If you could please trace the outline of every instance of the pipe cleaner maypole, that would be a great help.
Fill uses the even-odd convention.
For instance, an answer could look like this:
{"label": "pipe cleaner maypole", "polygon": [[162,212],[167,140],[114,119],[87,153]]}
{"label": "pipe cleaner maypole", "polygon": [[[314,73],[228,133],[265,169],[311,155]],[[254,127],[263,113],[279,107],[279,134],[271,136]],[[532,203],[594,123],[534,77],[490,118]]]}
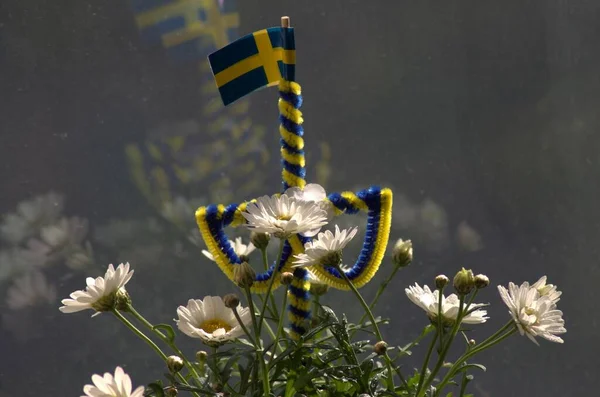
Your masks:
{"label": "pipe cleaner maypole", "polygon": [[[302,102],[301,87],[295,80],[295,48],[294,31],[288,17],[283,17],[281,26],[265,29],[245,36],[210,55],[209,60],[223,103],[227,105],[257,89],[278,84],[279,90],[279,110],[282,175],[282,193],[291,188],[303,189],[306,184],[303,120],[300,108]],[[361,287],[370,281],[378,269],[386,249],[391,221],[392,191],[375,186],[358,192],[331,193],[325,200],[335,215],[367,212],[367,226],[361,253],[354,265],[344,270],[344,278],[339,269],[323,266],[313,266],[309,269],[320,281],[338,289],[349,290],[346,280],[350,280],[356,287]],[[279,274],[284,271],[293,271],[294,278],[287,291],[289,300],[290,336],[297,340],[307,331],[310,315],[310,304],[308,271],[303,267],[292,268],[293,256],[304,252],[304,245],[312,239],[294,235],[284,241],[282,255],[278,263],[272,263],[267,271],[257,274],[251,289],[252,293],[264,293],[280,285]],[[196,213],[197,224],[208,249],[223,272],[233,281],[235,268],[242,264],[224,230],[228,226],[238,226],[247,222],[242,214],[249,202],[239,204],[213,205],[199,208]]]}

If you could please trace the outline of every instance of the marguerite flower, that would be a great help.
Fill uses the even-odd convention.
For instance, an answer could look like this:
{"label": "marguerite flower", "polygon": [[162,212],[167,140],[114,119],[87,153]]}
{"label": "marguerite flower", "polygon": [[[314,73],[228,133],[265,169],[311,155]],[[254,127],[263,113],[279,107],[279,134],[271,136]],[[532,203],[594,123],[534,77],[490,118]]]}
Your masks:
{"label": "marguerite flower", "polygon": [[[405,289],[405,293],[412,302],[424,310],[432,322],[437,320],[438,315],[439,295],[439,290],[431,291],[428,286],[421,287],[416,282],[415,285]],[[441,314],[444,324],[451,324],[456,321],[459,309],[460,300],[456,294],[452,294],[446,297],[442,294]],[[479,303],[472,303],[469,307],[470,313],[463,317],[461,322],[467,324],[479,324],[483,323],[488,319],[486,310],[476,309],[486,305]]]}
{"label": "marguerite flower", "polygon": [[566,333],[561,311],[556,309],[556,305],[550,295],[541,295],[538,289],[525,282],[518,287],[510,281],[508,289],[502,286],[497,286],[502,299],[509,309],[511,316],[516,324],[521,335],[525,335],[536,344],[539,345],[535,338],[539,336],[552,342],[563,343],[563,339],[556,335]]}
{"label": "marguerite flower", "polygon": [[115,307],[117,296],[118,293],[127,294],[124,287],[131,278],[134,272],[130,267],[129,263],[124,264],[120,264],[115,270],[112,264],[109,265],[104,277],[97,277],[96,279],[89,277],[86,280],[87,285],[86,290],[79,290],[74,292],[70,295],[71,299],[62,299],[63,306],[58,309],[64,313],[73,313],[88,309],[94,310],[98,313],[110,310]]}
{"label": "marguerite flower", "polygon": [[[187,335],[194,338],[199,338],[205,343],[209,345],[218,345],[243,335],[244,331],[238,322],[232,310],[226,307],[221,297],[213,296],[206,296],[203,300],[197,299],[189,299],[187,306],[180,306],[177,310],[178,318],[176,321],[178,328]],[[251,321],[251,315],[249,309],[238,305],[237,311],[241,319],[245,326],[249,325]]]}
{"label": "marguerite flower", "polygon": [[33,271],[17,279],[12,286],[8,289],[7,296],[7,307],[12,310],[19,310],[28,307],[34,306],[39,303],[53,303],[56,299],[56,290],[54,286],[49,284],[43,274],[37,271]]}
{"label": "marguerite flower", "polygon": [[344,248],[353,238],[356,234],[358,229],[355,227],[341,231],[337,225],[335,227],[335,234],[328,230],[318,234],[317,240],[310,241],[305,244],[305,252],[295,256],[294,267],[320,265],[334,266],[340,263],[341,259],[341,253]]}
{"label": "marguerite flower", "polygon": [[530,288],[535,288],[539,292],[540,296],[548,296],[552,302],[556,304],[560,299],[562,292],[557,290],[557,286],[550,284],[546,284],[547,277],[543,276],[535,283]]}
{"label": "marguerite flower", "polygon": [[328,222],[334,217],[334,207],[332,203],[327,200],[327,195],[325,190],[320,184],[307,184],[304,188],[294,187],[289,188],[283,193],[301,202],[311,203],[315,203],[327,212]]}
{"label": "marguerite flower", "polygon": [[[246,258],[249,254],[255,250],[254,246],[251,242],[247,245],[242,243],[242,237],[237,237],[234,242],[233,248],[237,256],[240,257],[245,256]],[[212,261],[215,261],[214,256],[210,252],[206,250],[202,250],[202,252],[206,257]]]}
{"label": "marguerite flower", "polygon": [[284,239],[294,234],[300,234],[311,237],[318,233],[321,227],[327,224],[327,214],[321,207],[313,203],[303,202],[299,201],[284,194],[281,195],[265,196],[258,198],[256,202],[248,204],[246,210],[242,214],[248,222],[246,226],[257,232],[263,232],[271,234],[278,238]]}
{"label": "marguerite flower", "polygon": [[83,389],[85,396],[80,397],[142,397],[145,389],[142,385],[132,391],[132,383],[130,378],[121,367],[117,367],[114,376],[110,373],[106,373],[102,376],[96,374],[92,376],[93,385],[85,385]]}

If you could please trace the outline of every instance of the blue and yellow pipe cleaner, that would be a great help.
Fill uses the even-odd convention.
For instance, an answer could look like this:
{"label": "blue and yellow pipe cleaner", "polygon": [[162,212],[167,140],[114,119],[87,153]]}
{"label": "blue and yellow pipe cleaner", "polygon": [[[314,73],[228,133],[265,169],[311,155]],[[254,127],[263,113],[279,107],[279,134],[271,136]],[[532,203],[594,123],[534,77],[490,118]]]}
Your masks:
{"label": "blue and yellow pipe cleaner", "polygon": [[[300,108],[302,104],[301,87],[295,80],[295,48],[293,27],[276,27],[259,31],[243,37],[209,56],[209,61],[224,104],[229,104],[262,87],[278,84],[279,92],[280,149],[282,168],[282,192],[291,187],[305,188],[306,183],[303,120]],[[367,226],[362,249],[357,260],[345,273],[355,286],[361,287],[368,283],[377,272],[386,250],[391,222],[392,194],[390,189],[375,186],[356,192],[329,193],[327,200],[335,207],[335,215],[367,213]],[[280,263],[273,263],[267,271],[258,274],[251,289],[252,293],[265,293],[272,277],[284,271],[293,271],[294,279],[288,287],[290,330],[291,338],[298,339],[307,331],[310,317],[310,302],[308,272],[305,268],[292,268],[293,256],[304,252],[304,244],[312,239],[294,235],[285,242]],[[242,215],[250,201],[238,204],[214,205],[199,208],[196,213],[196,220],[205,243],[222,271],[233,281],[234,268],[242,263],[225,231],[228,226],[236,227],[247,222]],[[350,289],[336,269],[313,266],[310,270],[322,282],[334,288],[345,290]],[[277,277],[273,282],[274,289],[281,284]]]}

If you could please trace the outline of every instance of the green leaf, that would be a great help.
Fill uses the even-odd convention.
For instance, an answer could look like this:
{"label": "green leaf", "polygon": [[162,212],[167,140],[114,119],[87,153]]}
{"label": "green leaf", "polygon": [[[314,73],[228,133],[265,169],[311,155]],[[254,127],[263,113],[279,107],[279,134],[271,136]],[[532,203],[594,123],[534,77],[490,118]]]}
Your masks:
{"label": "green leaf", "polygon": [[147,385],[144,392],[144,396],[147,397],[164,397],[164,392],[162,384],[161,380],[154,382]]}
{"label": "green leaf", "polygon": [[456,373],[464,372],[471,368],[475,368],[484,371],[482,372],[486,372],[486,367],[480,364],[466,364],[462,366]]}
{"label": "green leaf", "polygon": [[169,343],[173,343],[175,338],[175,333],[173,329],[170,325],[166,324],[162,323],[164,324],[158,324],[154,326],[153,325],[153,330],[155,330],[164,331],[169,342]]}

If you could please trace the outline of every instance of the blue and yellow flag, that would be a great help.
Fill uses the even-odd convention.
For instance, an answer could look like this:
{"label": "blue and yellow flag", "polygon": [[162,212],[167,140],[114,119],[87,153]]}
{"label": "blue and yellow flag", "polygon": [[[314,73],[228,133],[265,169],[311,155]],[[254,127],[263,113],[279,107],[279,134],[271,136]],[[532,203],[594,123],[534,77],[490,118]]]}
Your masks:
{"label": "blue and yellow flag", "polygon": [[209,55],[209,60],[215,80],[224,104],[227,105],[248,94],[263,87],[275,85],[282,79],[290,81],[295,81],[295,51],[294,32],[293,28],[283,27],[274,27],[252,33],[241,38],[221,49]]}

